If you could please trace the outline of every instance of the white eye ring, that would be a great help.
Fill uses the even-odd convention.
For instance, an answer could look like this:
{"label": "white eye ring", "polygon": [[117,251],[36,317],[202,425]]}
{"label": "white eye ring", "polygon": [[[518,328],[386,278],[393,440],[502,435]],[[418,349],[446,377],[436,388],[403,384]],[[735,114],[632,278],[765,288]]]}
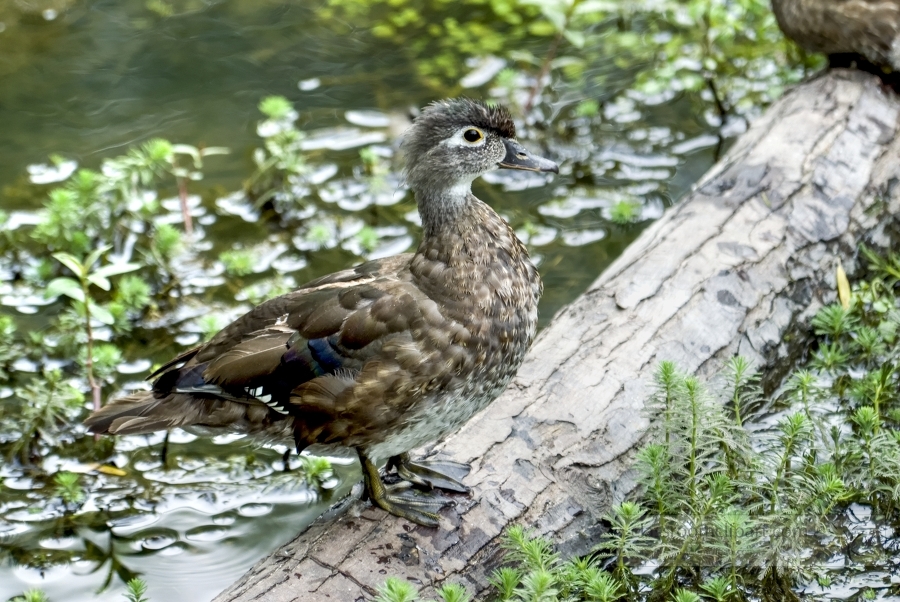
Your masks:
{"label": "white eye ring", "polygon": [[463,131],[462,136],[464,140],[468,143],[472,145],[476,145],[484,142],[484,135],[482,131],[477,128],[473,127],[469,127]]}
{"label": "white eye ring", "polygon": [[[457,131],[452,137],[446,139],[441,143],[450,146],[471,148],[481,146],[485,144],[486,136],[483,130],[473,126],[467,126]],[[465,135],[469,132],[477,132],[479,138],[473,142],[467,139]]]}

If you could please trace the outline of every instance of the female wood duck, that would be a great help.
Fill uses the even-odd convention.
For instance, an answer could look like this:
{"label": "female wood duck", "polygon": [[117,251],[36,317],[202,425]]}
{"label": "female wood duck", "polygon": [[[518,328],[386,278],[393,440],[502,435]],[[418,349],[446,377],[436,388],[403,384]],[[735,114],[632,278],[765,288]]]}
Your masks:
{"label": "female wood duck", "polygon": [[425,233],[417,252],[375,260],[313,281],[295,291],[263,303],[223,329],[207,343],[179,355],[152,374],[153,390],[115,399],[85,421],[92,433],[134,434],[178,427],[208,432],[239,432],[270,439],[293,440],[299,450],[315,443],[355,447],[361,460],[368,497],[384,510],[425,526],[438,526],[437,511],[448,499],[414,492],[401,484],[388,488],[381,480],[376,465],[386,459],[403,480],[420,486],[467,492],[459,479],[469,468],[450,462],[412,462],[407,452],[452,432],[499,395],[516,372],[535,335],[542,282],[524,246],[506,221],[471,193],[471,181],[492,169],[503,168],[559,173],[556,163],[530,154],[515,140],[515,127],[507,110],[467,99],[437,101],[423,110],[405,136],[406,179],[415,196]]}
{"label": "female wood duck", "polygon": [[780,27],[785,34],[807,50],[829,54],[833,66],[846,66],[852,55],[857,55],[879,68],[889,68],[900,72],[900,0],[772,0],[773,10]]}

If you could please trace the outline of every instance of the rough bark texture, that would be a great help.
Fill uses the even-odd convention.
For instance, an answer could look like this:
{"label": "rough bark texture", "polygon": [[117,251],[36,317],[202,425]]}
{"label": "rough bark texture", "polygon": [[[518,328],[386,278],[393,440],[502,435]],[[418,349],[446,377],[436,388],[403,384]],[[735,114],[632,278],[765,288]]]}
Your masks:
{"label": "rough bark texture", "polygon": [[587,552],[597,540],[599,517],[634,488],[631,460],[644,439],[648,421],[641,411],[656,364],[673,359],[683,370],[709,377],[733,354],[743,354],[765,371],[771,384],[782,376],[803,346],[804,325],[812,312],[834,298],[835,270],[839,257],[852,275],[860,241],[882,248],[895,239],[900,195],[900,140],[897,136],[900,99],[884,90],[874,76],[840,70],[796,88],[768,110],[704,178],[691,195],[651,226],[578,300],[557,315],[532,348],[515,381],[498,400],[434,451],[474,466],[467,480],[472,496],[457,496],[457,507],[444,511],[440,529],[423,529],[354,500],[342,515],[326,517],[258,564],[215,600],[219,602],[248,601],[368,600],[387,576],[399,576],[419,585],[426,600],[445,579],[465,584],[471,593],[485,590],[489,574],[503,561],[498,538],[511,523],[522,523],[558,542],[564,556]]}

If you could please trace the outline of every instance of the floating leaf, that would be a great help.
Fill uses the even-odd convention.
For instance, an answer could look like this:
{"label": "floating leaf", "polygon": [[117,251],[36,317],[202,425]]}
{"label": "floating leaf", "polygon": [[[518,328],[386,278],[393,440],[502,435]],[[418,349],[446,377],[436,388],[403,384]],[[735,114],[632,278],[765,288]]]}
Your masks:
{"label": "floating leaf", "polygon": [[104,464],[97,466],[96,470],[101,473],[113,476],[121,476],[119,477],[127,476],[127,472],[114,466]]}

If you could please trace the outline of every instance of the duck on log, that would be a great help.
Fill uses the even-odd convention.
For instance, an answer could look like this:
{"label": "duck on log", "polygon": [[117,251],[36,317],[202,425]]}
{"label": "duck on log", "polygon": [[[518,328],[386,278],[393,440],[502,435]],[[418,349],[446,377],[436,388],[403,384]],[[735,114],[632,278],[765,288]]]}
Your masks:
{"label": "duck on log", "polygon": [[369,600],[388,576],[397,576],[417,585],[426,598],[446,581],[461,583],[475,594],[488,588],[488,576],[502,561],[500,536],[509,525],[522,524],[555,542],[564,556],[588,553],[602,530],[599,517],[634,489],[630,468],[635,452],[644,442],[649,419],[641,413],[655,366],[662,360],[674,360],[682,370],[710,377],[735,353],[747,357],[773,382],[778,381],[804,346],[803,334],[809,317],[823,304],[835,300],[835,269],[839,259],[852,275],[859,243],[883,249],[897,242],[900,207],[900,99],[869,73],[838,69],[793,89],[766,111],[683,200],[645,231],[579,299],[560,312],[539,336],[506,393],[433,451],[435,458],[473,465],[464,482],[473,490],[469,496],[456,496],[456,507],[441,510],[439,529],[420,527],[356,501],[323,518],[252,568],[214,601]]}

